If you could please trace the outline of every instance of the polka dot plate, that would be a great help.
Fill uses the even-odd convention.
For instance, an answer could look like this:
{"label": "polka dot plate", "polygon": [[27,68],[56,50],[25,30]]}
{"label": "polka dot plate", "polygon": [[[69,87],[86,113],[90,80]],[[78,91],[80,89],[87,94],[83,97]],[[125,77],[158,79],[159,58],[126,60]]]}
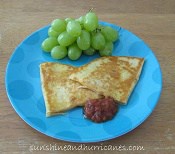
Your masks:
{"label": "polka dot plate", "polygon": [[40,47],[43,40],[47,37],[47,33],[49,26],[44,27],[28,36],[21,44],[19,44],[13,53],[8,63],[6,71],[6,90],[10,101],[17,114],[29,125],[40,132],[51,137],[65,141],[76,142],[95,142],[102,141],[118,137],[132,130],[142,123],[151,113],[157,104],[162,88],[162,78],[160,66],[154,54],[151,50],[142,40],[132,33],[127,30],[115,25],[104,22],[100,22],[101,24],[110,26],[119,31],[120,39],[114,45],[113,55],[118,56],[130,56],[145,57],[145,63],[139,80],[126,106],[119,106],[119,111],[113,120],[98,124],[83,118],[82,112],[82,108],[78,107],[71,110],[62,115],[46,118],[45,113],[45,107],[41,89],[39,70],[39,64],[43,62],[58,62],[75,66],[80,66],[89,62],[98,57],[98,55],[90,56],[82,55],[80,59],[76,61],[72,61],[67,58],[60,60],[53,60],[48,53],[44,53]]}

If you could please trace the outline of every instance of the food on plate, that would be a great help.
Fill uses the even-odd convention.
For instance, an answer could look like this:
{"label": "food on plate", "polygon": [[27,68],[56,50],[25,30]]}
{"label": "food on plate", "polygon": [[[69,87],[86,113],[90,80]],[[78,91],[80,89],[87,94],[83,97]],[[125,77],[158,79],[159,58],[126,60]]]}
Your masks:
{"label": "food on plate", "polygon": [[106,99],[104,96],[104,98],[88,100],[85,104],[84,109],[84,114],[85,118],[87,118],[93,121],[98,123],[106,121],[112,119],[115,115],[118,109],[118,105],[114,99],[110,97],[106,97]]}
{"label": "food on plate", "polygon": [[67,31],[62,32],[58,37],[57,40],[61,47],[62,46],[67,47],[74,43],[76,39],[77,38],[70,36],[72,35],[69,35]]}
{"label": "food on plate", "polygon": [[69,59],[74,60],[78,59],[81,55],[82,53],[81,49],[78,47],[76,43],[75,43],[71,45],[70,45],[68,49],[68,55]]}
{"label": "food on plate", "polygon": [[115,42],[118,38],[119,37],[117,31],[112,28],[108,26],[103,26],[105,27],[101,28],[101,31],[104,36],[107,42],[108,41]]}
{"label": "food on plate", "polygon": [[77,39],[77,43],[78,47],[82,50],[86,50],[90,48],[91,43],[90,40],[91,42],[90,37],[90,33],[88,31],[84,30],[82,30],[81,34]]}
{"label": "food on plate", "polygon": [[118,110],[118,103],[126,104],[139,78],[142,68],[144,62],[144,58],[130,57],[105,56],[97,59],[83,66],[79,67],[75,67],[68,65],[56,63],[47,62],[40,64],[40,74],[41,78],[42,90],[45,102],[46,110],[46,117],[62,113],[68,110],[78,106],[84,106],[84,113],[85,117],[97,123],[106,121],[112,119],[115,115]]}
{"label": "food on plate", "polygon": [[42,42],[42,49],[46,52],[50,52],[54,47],[58,45],[58,43],[57,39],[53,37],[50,37],[46,39]]}
{"label": "food on plate", "polygon": [[46,115],[47,117],[61,113],[62,113],[77,106],[82,106],[89,99],[96,99],[101,97],[101,96],[94,92],[88,89],[82,89],[80,84],[77,82],[68,79],[68,76],[77,68],[67,65],[57,63],[45,62],[47,63],[42,63],[40,66],[40,71],[42,90],[45,102],[46,110]]}
{"label": "food on plate", "polygon": [[51,24],[52,29],[60,34],[64,31],[66,30],[66,24],[64,20],[60,19],[55,19]]}
{"label": "food on plate", "polygon": [[62,46],[58,46],[60,45],[56,46],[51,50],[51,57],[54,59],[61,59],[67,56],[68,52],[66,47]]}
{"label": "food on plate", "polygon": [[96,59],[93,61],[83,66],[78,68],[73,71],[69,78],[74,81],[78,82],[85,87],[107,97],[109,96],[113,98],[119,102],[123,104],[127,103],[128,99],[132,92],[139,78],[142,68],[144,62],[144,58],[131,57],[127,57],[107,56],[109,57],[104,57]]}
{"label": "food on plate", "polygon": [[98,26],[98,18],[96,14],[93,12],[91,11],[89,12],[85,15],[83,23],[84,27],[86,30],[91,32],[91,31],[95,30]]}
{"label": "food on plate", "polygon": [[83,53],[86,55],[90,55],[88,56],[93,55],[96,53],[96,50],[90,47],[91,48],[87,48],[89,49],[83,51]]}
{"label": "food on plate", "polygon": [[[112,54],[113,47],[113,43],[119,39],[119,35],[117,30],[109,26],[103,26],[99,24],[98,16],[91,10],[87,13],[87,14],[76,19],[71,18],[61,19],[55,19],[51,24],[51,25],[48,30],[48,38],[46,38],[43,42],[41,46],[43,51],[51,53],[51,57],[54,59],[62,59],[66,57],[66,55],[69,59],[74,60],[78,60],[81,56],[83,54],[90,56],[96,53],[97,53],[101,56],[111,56]],[[59,50],[54,47],[59,46],[59,48],[65,48],[68,50],[74,46],[76,46],[77,50],[78,51],[68,51],[68,53],[64,52],[64,53],[59,49]]]}
{"label": "food on plate", "polygon": [[102,34],[101,32],[94,32],[93,34],[92,32],[91,43],[92,47],[96,50],[100,50],[99,51],[104,49],[105,48],[105,44],[106,44],[105,38]]}
{"label": "food on plate", "polygon": [[68,29],[66,29],[68,33],[69,34],[73,37],[77,37],[80,36],[81,32],[81,26],[79,22],[74,20],[70,20],[72,21],[69,21],[66,28]]}

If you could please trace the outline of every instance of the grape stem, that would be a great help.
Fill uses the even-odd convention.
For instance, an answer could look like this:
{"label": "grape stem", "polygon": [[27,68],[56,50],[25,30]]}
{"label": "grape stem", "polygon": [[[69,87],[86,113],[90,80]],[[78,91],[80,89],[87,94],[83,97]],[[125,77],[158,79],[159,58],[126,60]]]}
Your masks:
{"label": "grape stem", "polygon": [[88,11],[91,12],[93,12],[91,11],[95,8],[92,8]]}
{"label": "grape stem", "polygon": [[97,28],[94,30],[96,33],[101,31],[101,29],[99,28]]}

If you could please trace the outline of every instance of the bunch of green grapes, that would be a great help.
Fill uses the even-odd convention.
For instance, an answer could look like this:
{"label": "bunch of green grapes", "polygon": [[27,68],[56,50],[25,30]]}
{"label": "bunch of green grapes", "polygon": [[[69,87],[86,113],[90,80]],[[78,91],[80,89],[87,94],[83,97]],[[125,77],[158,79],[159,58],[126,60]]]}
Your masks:
{"label": "bunch of green grapes", "polygon": [[113,44],[117,39],[118,41],[118,32],[112,28],[108,26],[105,26],[99,25],[98,18],[96,14],[94,12],[90,11],[85,16],[81,16],[81,17],[77,19],[67,18],[65,20],[59,19],[54,20],[51,24],[51,26],[48,31],[48,35],[49,37],[43,41],[42,46],[42,50],[46,52],[50,52],[51,53],[51,57],[55,59],[62,59],[68,56],[70,60],[75,60],[79,59],[82,54],[82,53],[88,55],[92,55],[98,52],[100,56],[108,56],[112,55],[113,45]]}

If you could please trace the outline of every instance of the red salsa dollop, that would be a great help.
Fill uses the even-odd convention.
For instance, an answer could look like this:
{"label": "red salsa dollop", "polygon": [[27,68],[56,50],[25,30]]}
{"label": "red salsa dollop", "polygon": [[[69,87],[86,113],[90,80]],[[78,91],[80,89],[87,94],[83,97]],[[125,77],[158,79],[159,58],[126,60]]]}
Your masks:
{"label": "red salsa dollop", "polygon": [[84,110],[84,114],[85,118],[87,118],[93,121],[98,123],[106,121],[112,119],[115,115],[118,109],[117,103],[118,104],[113,98],[109,97],[104,97],[106,98],[95,99],[89,100],[85,103]]}

